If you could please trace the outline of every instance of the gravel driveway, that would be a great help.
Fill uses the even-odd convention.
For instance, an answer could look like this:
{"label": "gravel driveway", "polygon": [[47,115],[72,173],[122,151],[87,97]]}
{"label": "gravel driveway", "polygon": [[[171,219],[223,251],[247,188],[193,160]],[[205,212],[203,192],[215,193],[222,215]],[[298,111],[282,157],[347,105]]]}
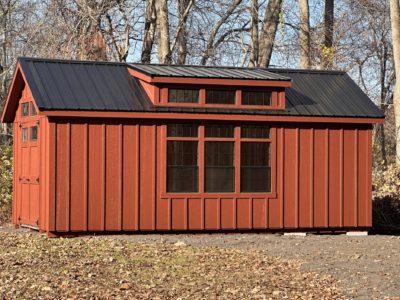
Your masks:
{"label": "gravel driveway", "polygon": [[156,242],[175,243],[179,241],[197,247],[211,246],[227,248],[254,249],[266,251],[269,255],[282,257],[288,259],[295,259],[303,262],[302,267],[304,271],[311,271],[323,274],[330,274],[342,281],[344,287],[349,293],[349,298],[362,299],[383,299],[388,296],[400,300],[400,236],[383,236],[373,235],[361,237],[351,237],[344,235],[309,235],[305,237],[264,234],[235,234],[159,235],[147,234],[149,235],[131,235],[107,236],[107,238],[125,239],[151,243]]}

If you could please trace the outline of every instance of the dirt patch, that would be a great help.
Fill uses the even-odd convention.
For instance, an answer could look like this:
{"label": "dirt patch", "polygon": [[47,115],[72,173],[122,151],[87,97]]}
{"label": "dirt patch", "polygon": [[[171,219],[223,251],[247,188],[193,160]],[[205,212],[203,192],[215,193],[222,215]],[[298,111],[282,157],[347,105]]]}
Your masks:
{"label": "dirt patch", "polygon": [[372,235],[364,237],[351,237],[344,235],[309,235],[305,237],[294,237],[266,234],[201,234],[199,235],[148,235],[120,236],[116,238],[144,242],[155,242],[174,243],[178,241],[197,247],[215,247],[233,249],[265,251],[270,256],[279,257],[298,260],[302,262],[301,270],[305,272],[311,271],[322,274],[331,275],[341,280],[349,298],[362,299],[383,299],[387,297],[400,297],[400,236],[384,236]]}
{"label": "dirt patch", "polygon": [[[283,299],[345,299],[345,293],[341,290],[339,282],[331,276],[308,272],[300,271],[300,265],[294,260],[272,257],[261,251],[254,249],[232,249],[208,246],[210,240],[202,237],[201,248],[190,246],[181,241],[177,242],[172,237],[168,243],[160,242],[160,237],[139,238],[133,237],[126,239],[118,237],[97,238],[85,237],[70,239],[48,239],[36,233],[32,234],[21,230],[17,231],[9,229],[0,231],[0,298],[5,299],[176,299]],[[224,239],[213,237],[214,243],[218,244]],[[196,240],[193,236],[185,240]]]}

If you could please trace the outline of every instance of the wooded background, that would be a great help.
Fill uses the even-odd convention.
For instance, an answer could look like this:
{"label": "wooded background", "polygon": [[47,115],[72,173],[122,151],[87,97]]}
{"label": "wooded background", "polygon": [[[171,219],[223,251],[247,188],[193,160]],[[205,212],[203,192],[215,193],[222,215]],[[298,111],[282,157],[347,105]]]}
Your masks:
{"label": "wooded background", "polygon": [[[20,0],[0,0],[0,102],[4,103],[18,56],[26,56],[90,60],[124,61],[151,63],[217,65],[226,65],[252,67],[278,67],[320,69],[337,69],[347,71],[363,90],[386,114],[386,125],[376,127],[374,140],[375,166],[385,166],[396,161],[396,157],[400,158],[400,140],[397,133],[400,123],[399,91],[400,85],[395,86],[396,68],[400,68],[400,50],[399,7],[398,0],[172,0],[38,0],[34,1]],[[9,126],[1,125],[1,143],[10,142],[13,133]]]}

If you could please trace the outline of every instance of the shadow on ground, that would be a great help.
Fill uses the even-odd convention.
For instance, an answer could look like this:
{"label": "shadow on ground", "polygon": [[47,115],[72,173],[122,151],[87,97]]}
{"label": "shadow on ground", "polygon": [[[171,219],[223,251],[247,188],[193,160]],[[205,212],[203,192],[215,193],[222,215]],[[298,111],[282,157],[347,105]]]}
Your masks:
{"label": "shadow on ground", "polygon": [[373,227],[371,233],[377,234],[381,234],[400,235],[400,200],[395,199],[388,197],[374,199],[373,204]]}

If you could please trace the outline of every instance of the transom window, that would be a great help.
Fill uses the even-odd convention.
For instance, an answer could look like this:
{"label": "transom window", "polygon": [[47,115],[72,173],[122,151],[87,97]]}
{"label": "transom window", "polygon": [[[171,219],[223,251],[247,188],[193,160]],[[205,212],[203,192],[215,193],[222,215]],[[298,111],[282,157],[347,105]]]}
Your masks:
{"label": "transom window", "polygon": [[168,100],[169,102],[178,103],[199,103],[199,89],[187,89],[169,88],[168,91]]}
{"label": "transom window", "polygon": [[169,124],[167,128],[167,192],[203,192],[207,193],[260,192],[271,192],[271,132],[270,127],[261,125],[247,125],[237,126],[226,124],[208,124],[204,125],[182,124]]}

